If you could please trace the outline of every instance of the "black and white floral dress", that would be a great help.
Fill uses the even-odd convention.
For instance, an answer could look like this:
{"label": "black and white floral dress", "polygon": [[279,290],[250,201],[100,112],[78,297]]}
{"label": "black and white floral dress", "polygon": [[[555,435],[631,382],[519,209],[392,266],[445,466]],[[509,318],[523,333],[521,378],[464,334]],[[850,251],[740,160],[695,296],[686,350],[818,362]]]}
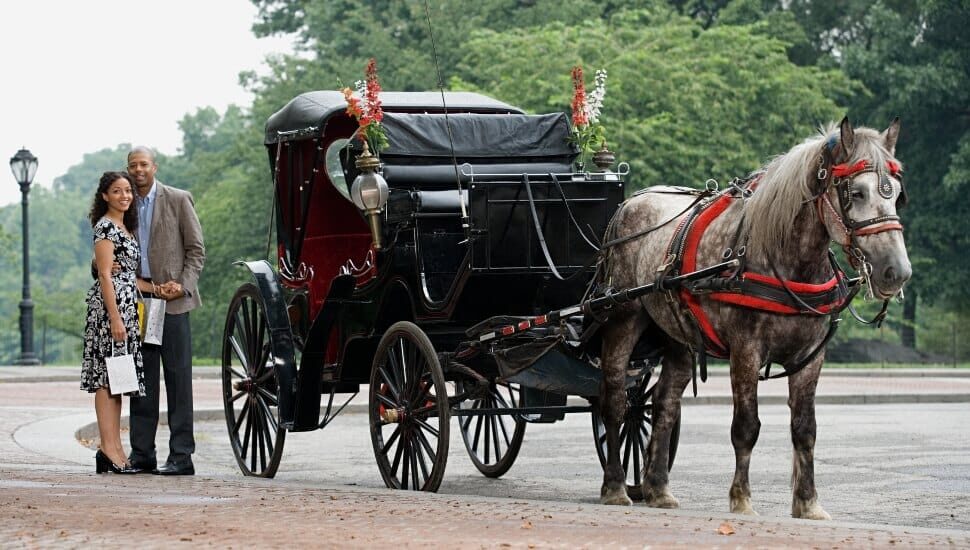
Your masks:
{"label": "black and white floral dress", "polygon": [[142,360],[137,311],[136,269],[140,261],[140,250],[137,241],[107,218],[101,218],[93,228],[93,243],[107,239],[114,244],[114,259],[122,269],[116,274],[112,274],[117,306],[127,331],[126,343],[115,343],[111,335],[110,322],[101,288],[100,280],[96,280],[86,297],[87,308],[82,365],[81,390],[91,392],[108,385],[105,357],[129,353],[133,355],[139,382],[139,391],[126,394],[131,395],[145,396],[144,373]]}

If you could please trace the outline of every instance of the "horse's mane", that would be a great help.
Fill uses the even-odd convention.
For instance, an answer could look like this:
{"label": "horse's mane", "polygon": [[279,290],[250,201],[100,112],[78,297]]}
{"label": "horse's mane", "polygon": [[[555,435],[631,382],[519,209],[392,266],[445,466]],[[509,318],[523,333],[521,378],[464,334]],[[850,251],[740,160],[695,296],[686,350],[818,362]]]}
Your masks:
{"label": "horse's mane", "polygon": [[[786,153],[773,158],[760,170],[761,174],[757,188],[745,205],[744,230],[748,236],[748,250],[764,258],[766,252],[787,248],[791,243],[796,227],[795,221],[802,209],[810,206],[821,154],[829,139],[839,139],[839,125],[830,124],[820,130],[820,135],[809,138]],[[893,156],[884,148],[883,134],[873,129],[861,127],[855,130],[854,146],[849,163],[864,159],[882,164]]]}

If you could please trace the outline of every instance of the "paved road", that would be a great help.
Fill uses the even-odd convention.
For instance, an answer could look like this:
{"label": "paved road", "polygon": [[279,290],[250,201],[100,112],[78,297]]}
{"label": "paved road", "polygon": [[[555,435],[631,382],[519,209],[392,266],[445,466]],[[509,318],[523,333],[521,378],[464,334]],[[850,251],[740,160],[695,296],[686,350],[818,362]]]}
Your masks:
{"label": "paved road", "polygon": [[[786,407],[774,404],[785,394],[783,381],[763,385],[762,434],[752,465],[752,487],[760,518],[746,518],[724,513],[733,460],[728,433],[730,409],[726,404],[726,377],[713,376],[693,405],[685,407],[681,448],[672,477],[672,487],[684,508],[667,513],[638,506],[624,509],[595,505],[601,474],[593,447],[588,415],[573,415],[555,425],[530,425],[522,452],[513,469],[500,480],[485,479],[469,464],[456,429],[444,482],[438,495],[394,492],[384,489],[375,465],[364,414],[345,414],[321,432],[288,434],[282,465],[276,480],[245,479],[236,471],[220,414],[221,400],[218,383],[207,370],[197,382],[197,477],[177,479],[93,475],[91,451],[74,440],[75,431],[93,421],[90,398],[77,390],[77,381],[50,381],[55,376],[29,378],[17,369],[0,367],[0,543],[2,547],[144,543],[160,546],[281,546],[292,542],[357,547],[394,543],[407,545],[585,547],[689,544],[706,547],[743,545],[811,547],[970,546],[970,442],[963,432],[970,418],[970,376],[823,376],[821,395],[834,402],[819,405],[819,438],[816,454],[820,499],[836,521],[819,523],[788,519],[790,455]],[[726,523],[736,534],[717,533]],[[73,379],[69,369],[57,376]]]}

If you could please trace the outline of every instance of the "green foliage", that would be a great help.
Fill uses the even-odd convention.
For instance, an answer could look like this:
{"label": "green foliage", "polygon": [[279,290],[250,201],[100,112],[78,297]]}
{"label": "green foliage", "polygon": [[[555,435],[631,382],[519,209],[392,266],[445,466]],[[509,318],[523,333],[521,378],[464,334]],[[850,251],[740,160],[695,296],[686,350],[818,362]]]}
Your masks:
{"label": "green foliage", "polygon": [[795,66],[786,58],[785,43],[756,32],[751,26],[716,27],[704,32],[695,21],[664,10],[619,12],[609,21],[590,21],[572,27],[557,23],[535,28],[475,32],[469,41],[459,68],[462,78],[453,80],[453,85],[482,91],[536,112],[568,109],[570,97],[570,67],[577,63],[589,68],[605,67],[609,72],[608,91],[601,120],[619,157],[631,163],[633,189],[660,182],[699,185],[712,176],[722,181],[755,170],[767,156],[780,153],[813,133],[818,125],[835,119],[842,114],[830,90],[834,88],[851,89],[853,84],[838,72]]}
{"label": "green foliage", "polygon": [[[913,288],[932,307],[916,319],[902,320],[896,304],[881,337],[890,340],[904,323],[919,329],[921,348],[936,351],[952,340],[953,328],[965,325],[970,296],[967,284],[970,204],[961,197],[970,179],[970,75],[970,0],[850,0],[832,3],[801,0],[434,0],[426,13],[424,0],[252,0],[260,12],[252,30],[258,35],[292,34],[298,45],[296,51],[268,59],[268,74],[244,73],[240,81],[256,95],[252,106],[195,110],[180,121],[184,144],[179,155],[159,155],[159,180],[193,192],[205,236],[208,258],[200,283],[204,306],[192,314],[195,354],[201,357],[219,357],[225,308],[234,290],[249,276],[232,261],[266,257],[272,192],[262,132],[264,121],[296,95],[311,90],[340,88],[362,78],[367,58],[376,57],[384,90],[436,90],[439,71],[448,88],[480,91],[533,112],[569,111],[571,66],[609,69],[608,90],[600,121],[618,158],[631,164],[630,190],[656,183],[699,185],[710,177],[723,181],[746,173],[812,134],[817,126],[848,113],[857,124],[882,125],[898,114],[904,118],[898,153],[905,166],[912,207],[902,213],[915,274]],[[52,192],[38,187],[31,194],[31,265],[38,339],[43,325],[58,344],[48,346],[48,361],[77,362],[91,252],[90,229],[86,217],[96,180],[104,170],[124,168],[127,144],[89,154],[55,181]],[[19,204],[0,208],[0,363],[16,356],[21,261]],[[875,333],[847,320],[840,338]],[[878,305],[858,302],[864,316]],[[428,14],[433,24],[434,44],[428,32]]]}

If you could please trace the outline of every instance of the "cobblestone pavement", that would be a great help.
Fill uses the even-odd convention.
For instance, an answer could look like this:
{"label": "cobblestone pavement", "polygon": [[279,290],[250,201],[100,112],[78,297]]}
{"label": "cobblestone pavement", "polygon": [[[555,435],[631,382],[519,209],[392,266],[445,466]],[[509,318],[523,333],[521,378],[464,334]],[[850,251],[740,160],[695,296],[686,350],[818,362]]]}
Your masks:
{"label": "cobblestone pavement", "polygon": [[[295,456],[284,455],[280,476],[273,480],[243,477],[231,470],[232,456],[220,434],[219,414],[207,413],[222,408],[218,382],[210,372],[196,382],[196,409],[200,412],[198,465],[201,475],[185,477],[94,475],[92,451],[73,440],[76,431],[94,420],[91,397],[77,390],[77,381],[24,381],[0,366],[0,548],[20,548],[100,546],[195,547],[372,547],[378,544],[412,547],[432,545],[451,548],[498,548],[703,547],[834,548],[939,547],[970,548],[970,531],[837,522],[810,522],[781,517],[752,518],[691,508],[673,511],[598,506],[589,498],[569,500],[484,496],[450,481],[454,464],[459,481],[470,467],[453,441],[444,494],[393,492],[380,487],[372,454],[358,459],[369,462],[368,478],[377,477],[375,486],[350,485],[345,477],[309,473],[325,470],[326,464],[313,464],[313,453],[326,445],[337,447],[326,460],[360,454],[362,449],[331,434],[291,434],[286,443]],[[901,379],[846,377],[847,382],[828,389],[828,395],[843,393],[843,402],[918,402],[922,400],[965,401],[970,394],[970,377],[916,377]],[[723,380],[714,375],[700,393],[712,400],[724,389]],[[768,383],[762,393],[767,399],[784,396],[784,383]],[[880,414],[887,406],[872,406],[866,429],[878,427]],[[700,424],[706,412],[717,408],[703,406],[685,411]],[[594,457],[590,442],[583,439],[575,453]],[[849,458],[853,455],[853,441],[843,441],[836,447]],[[336,420],[359,430],[359,414]],[[938,502],[900,502],[935,510]],[[544,444],[538,429],[525,439]],[[166,431],[159,431],[160,448],[164,450]],[[950,511],[967,514],[970,503]],[[930,417],[948,409],[926,409]],[[528,458],[514,467],[528,467]],[[723,444],[730,454],[726,431]]]}

